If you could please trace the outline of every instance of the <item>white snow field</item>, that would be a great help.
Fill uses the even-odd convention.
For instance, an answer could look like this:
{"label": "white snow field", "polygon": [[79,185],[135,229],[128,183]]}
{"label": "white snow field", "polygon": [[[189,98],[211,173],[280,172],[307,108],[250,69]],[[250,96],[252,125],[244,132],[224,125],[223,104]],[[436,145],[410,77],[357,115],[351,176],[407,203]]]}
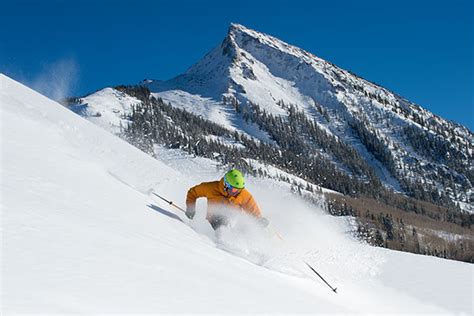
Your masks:
{"label": "white snow field", "polygon": [[[115,136],[19,83],[0,73],[1,143],[1,228],[2,232],[1,315],[26,313],[41,314],[154,313],[381,313],[472,314],[473,265],[459,262],[386,250],[363,245],[350,237],[347,219],[332,217],[292,196],[285,187],[265,180],[248,179],[248,186],[274,227],[285,238],[283,243],[272,237],[271,231],[258,231],[251,224],[222,230],[216,238],[202,218],[203,203],[199,202],[200,212],[191,224],[184,216],[148,195],[151,187],[182,206],[188,187],[201,181],[217,179],[221,174],[210,161],[186,156],[160,148],[160,160],[155,160]],[[338,294],[334,293],[302,264],[302,260],[309,262],[332,284],[338,288]]]}

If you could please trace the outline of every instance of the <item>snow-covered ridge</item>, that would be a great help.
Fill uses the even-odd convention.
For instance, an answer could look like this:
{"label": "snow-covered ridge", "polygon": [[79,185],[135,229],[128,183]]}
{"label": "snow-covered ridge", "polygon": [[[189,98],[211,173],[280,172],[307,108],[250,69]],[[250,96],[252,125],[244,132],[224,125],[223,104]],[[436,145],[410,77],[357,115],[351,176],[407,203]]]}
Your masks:
{"label": "snow-covered ridge", "polygon": [[[120,139],[65,109],[58,104],[0,73],[0,111],[2,122],[2,166],[1,170],[2,238],[2,304],[0,312],[5,315],[26,313],[33,314],[77,313],[86,314],[122,313],[286,313],[451,313],[472,314],[472,265],[464,263],[373,248],[356,242],[345,233],[349,228],[343,219],[327,216],[303,203],[273,182],[260,179],[249,179],[249,186],[274,226],[287,240],[288,251],[270,259],[264,267],[249,262],[248,258],[236,256],[228,249],[221,248],[201,230],[199,219],[189,224],[186,217],[146,195],[148,189],[153,188],[181,205],[188,186],[221,176],[209,160],[173,156],[173,151],[162,149],[157,161]],[[337,295],[328,290],[323,283],[306,274],[298,264],[301,257],[312,262],[332,282],[336,282],[340,290]],[[253,245],[245,236],[237,240],[247,245]]]}
{"label": "snow-covered ridge", "polygon": [[132,106],[142,102],[138,99],[116,89],[108,87],[78,99],[79,103],[70,105],[69,108],[74,112],[82,116],[87,118],[94,123],[110,131],[115,134],[119,133],[122,126],[124,126],[128,123],[121,117],[129,113],[130,113]]}

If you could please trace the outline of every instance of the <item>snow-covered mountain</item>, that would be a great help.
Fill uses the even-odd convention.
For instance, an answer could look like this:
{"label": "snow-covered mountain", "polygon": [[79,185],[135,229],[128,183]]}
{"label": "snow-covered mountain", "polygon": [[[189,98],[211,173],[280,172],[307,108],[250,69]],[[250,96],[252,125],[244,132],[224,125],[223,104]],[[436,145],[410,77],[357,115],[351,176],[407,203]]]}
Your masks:
{"label": "snow-covered mountain", "polygon": [[[474,211],[474,198],[473,191],[474,171],[473,154],[474,136],[467,128],[439,117],[386,89],[361,78],[305,51],[273,37],[233,23],[224,41],[183,74],[167,81],[145,80],[142,84],[151,89],[155,96],[231,129],[236,129],[264,140],[271,140],[267,126],[263,126],[256,120],[244,120],[245,113],[254,113],[256,107],[272,116],[283,117],[289,116],[288,105],[294,105],[316,123],[317,127],[352,147],[374,171],[382,183],[395,190],[407,193],[417,198],[447,205],[452,202],[465,210]],[[352,167],[326,148],[325,153],[328,159],[347,172]]]}
{"label": "snow-covered mountain", "polygon": [[[214,122],[232,131],[237,131],[278,147],[293,146],[281,141],[281,136],[272,131],[272,124],[262,123],[262,111],[270,120],[289,118],[292,106],[304,113],[308,123],[315,125],[316,139],[304,136],[296,146],[311,148],[316,160],[327,160],[343,173],[364,183],[373,181],[372,172],[385,187],[424,201],[474,212],[474,196],[473,192],[474,170],[473,150],[474,136],[467,128],[439,117],[380,86],[376,85],[307,52],[268,35],[251,30],[241,25],[232,24],[224,41],[194,65],[185,73],[167,81],[144,80],[141,84],[152,90],[154,96],[163,99],[174,107],[182,109]],[[142,102],[114,88],[107,88],[80,99],[81,104],[73,106],[73,110],[117,134],[122,126],[126,126],[123,116],[130,113],[132,105]],[[317,175],[309,178],[310,182],[326,185]],[[295,134],[304,134],[304,131],[291,131]],[[340,145],[346,146],[341,154]],[[331,188],[337,190],[336,186],[328,184]],[[320,139],[323,132],[325,140]],[[328,138],[333,144],[327,144]],[[375,184],[373,190],[379,190]]]}
{"label": "snow-covered mountain", "polygon": [[[288,189],[273,181],[249,177],[248,184],[275,228],[285,237],[285,244],[278,243],[266,233],[224,231],[217,239],[203,220],[203,205],[199,204],[198,216],[193,222],[146,194],[152,188],[178,203],[183,204],[186,189],[196,182],[221,177],[213,161],[202,158],[190,158],[178,150],[160,149],[155,160],[124,141],[65,109],[58,104],[0,73],[0,113],[2,121],[1,220],[2,240],[1,315],[71,313],[91,314],[116,313],[290,313],[303,312],[312,313],[453,313],[472,314],[472,264],[463,263],[369,247],[354,240],[347,232],[350,228],[346,219],[328,216],[290,194]],[[310,262],[331,282],[337,285],[339,294],[332,292],[301,265],[301,258]]]}
{"label": "snow-covered mountain", "polygon": [[294,192],[319,203],[323,194],[329,214],[356,217],[357,226],[355,234],[378,246],[470,262],[474,262],[474,236],[472,228],[474,221],[473,183],[474,179],[473,147],[474,139],[472,132],[461,126],[443,119],[391,92],[298,48],[265,34],[232,24],[224,41],[182,75],[167,81],[145,80],[138,85],[109,87],[80,98],[71,98],[68,103],[70,109],[123,138],[156,158],[156,145],[180,150],[184,153],[212,159],[223,166],[240,168],[249,174],[278,180],[291,185]]}

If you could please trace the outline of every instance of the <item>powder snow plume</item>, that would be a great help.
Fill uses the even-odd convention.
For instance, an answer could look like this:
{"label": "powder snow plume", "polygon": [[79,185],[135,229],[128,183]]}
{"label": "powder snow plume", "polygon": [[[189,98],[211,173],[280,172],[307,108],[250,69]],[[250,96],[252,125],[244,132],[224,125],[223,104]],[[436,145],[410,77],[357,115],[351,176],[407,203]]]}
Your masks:
{"label": "powder snow plume", "polygon": [[243,258],[253,263],[266,268],[293,276],[307,276],[308,269],[305,262],[315,266],[322,272],[334,280],[350,279],[355,281],[360,279],[369,280],[379,275],[381,266],[386,261],[383,253],[365,245],[353,237],[346,219],[333,217],[327,214],[322,206],[317,206],[307,203],[296,197],[287,189],[280,184],[272,181],[252,178],[249,182],[250,191],[257,197],[264,216],[270,220],[270,226],[263,231],[259,225],[252,217],[243,213],[235,213],[230,216],[227,210],[228,226],[221,227],[215,233],[205,219],[205,205],[197,205],[200,209],[196,219],[192,221],[191,225],[195,231],[210,238],[218,248]]}
{"label": "powder snow plume", "polygon": [[79,67],[77,63],[74,59],[62,59],[50,64],[46,64],[43,71],[38,77],[34,79],[31,85],[35,90],[45,95],[54,100],[59,101],[71,95],[73,87],[77,84],[79,75]]}

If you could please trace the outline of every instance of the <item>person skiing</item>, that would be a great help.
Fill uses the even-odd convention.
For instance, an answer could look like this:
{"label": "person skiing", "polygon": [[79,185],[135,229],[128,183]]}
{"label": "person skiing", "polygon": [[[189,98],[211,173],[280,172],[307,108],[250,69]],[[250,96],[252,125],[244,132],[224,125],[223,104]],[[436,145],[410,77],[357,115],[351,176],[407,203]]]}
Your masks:
{"label": "person skiing", "polygon": [[228,208],[240,210],[245,212],[257,218],[257,221],[265,228],[268,224],[268,220],[262,216],[260,208],[249,191],[245,189],[245,181],[241,172],[236,169],[232,169],[225,174],[223,178],[217,181],[209,182],[204,182],[189,189],[187,193],[186,202],[186,216],[193,220],[195,213],[195,205],[197,199],[203,197],[207,198],[208,206],[206,218],[215,230],[227,222],[225,214],[222,210]]}

